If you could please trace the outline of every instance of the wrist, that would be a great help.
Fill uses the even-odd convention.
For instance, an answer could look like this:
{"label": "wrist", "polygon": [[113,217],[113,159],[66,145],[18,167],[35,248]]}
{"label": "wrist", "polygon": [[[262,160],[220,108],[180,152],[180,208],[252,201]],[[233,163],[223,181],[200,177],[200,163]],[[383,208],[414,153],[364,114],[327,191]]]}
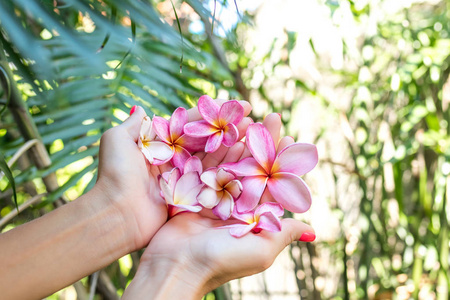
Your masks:
{"label": "wrist", "polygon": [[110,185],[105,180],[103,182],[100,178],[89,193],[97,194],[100,201],[98,201],[98,206],[106,211],[113,219],[116,222],[120,221],[120,224],[117,224],[125,235],[122,238],[126,241],[128,252],[129,253],[140,249],[146,245],[141,242],[141,236],[135,216],[129,206],[127,206],[126,196],[122,195],[121,191]]}
{"label": "wrist", "polygon": [[104,190],[97,183],[90,191],[74,202],[86,210],[86,217],[89,219],[90,229],[94,235],[98,236],[98,241],[103,247],[108,258],[108,264],[129,253],[135,250],[135,243],[126,217],[118,206]]}
{"label": "wrist", "polygon": [[123,299],[175,299],[198,300],[211,290],[209,287],[210,273],[202,268],[187,257],[183,256],[168,258],[161,255],[152,255],[149,259],[145,253],[135,277],[125,292]]}

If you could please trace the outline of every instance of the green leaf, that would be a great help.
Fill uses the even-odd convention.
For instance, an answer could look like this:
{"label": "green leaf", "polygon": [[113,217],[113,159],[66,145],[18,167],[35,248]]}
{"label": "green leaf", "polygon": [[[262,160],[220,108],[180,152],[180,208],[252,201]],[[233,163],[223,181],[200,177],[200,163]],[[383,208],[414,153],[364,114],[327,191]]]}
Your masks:
{"label": "green leaf", "polygon": [[175,7],[172,0],[171,1],[172,7],[175,14],[176,19],[178,27],[181,40],[181,50],[180,67],[180,73],[182,72],[183,54],[184,54],[183,45],[184,44],[182,32],[181,27],[179,20],[178,15],[176,11]]}
{"label": "green leaf", "polygon": [[60,197],[64,194],[63,193],[73,186],[87,173],[94,170],[97,166],[98,164],[98,160],[94,160],[94,162],[85,168],[81,171],[75,174],[63,185],[56,190],[49,194],[47,200],[46,198],[45,204],[47,204],[55,201]]}
{"label": "green leaf", "polygon": [[4,173],[12,187],[13,191],[13,195],[14,201],[17,211],[18,211],[17,197],[16,190],[15,181],[11,171],[6,162],[5,158],[1,152],[0,153],[0,170]]}
{"label": "green leaf", "polygon": [[215,20],[216,8],[216,0],[214,0],[214,4],[213,13],[211,25],[211,34],[215,33],[214,32],[214,24]]}
{"label": "green leaf", "polygon": [[[5,92],[6,100],[6,102],[0,110],[0,117],[6,109],[10,101],[11,93],[11,85],[8,74],[7,73],[5,69],[0,64],[0,82]],[[0,50],[1,52],[1,47]]]}
{"label": "green leaf", "polygon": [[[97,53],[102,50],[103,50],[109,40],[111,34],[112,33],[108,32],[103,41],[99,49],[98,51],[97,49]],[[114,24],[116,20],[117,13],[117,9],[114,5],[111,9],[111,23]]]}
{"label": "green leaf", "polygon": [[88,131],[105,127],[108,125],[108,122],[94,122],[94,123],[87,125],[83,125],[75,127],[70,127],[56,132],[50,133],[47,135],[42,136],[42,140],[45,145],[49,144],[53,142],[54,140],[59,139],[68,139],[76,137],[82,135],[86,134]]}
{"label": "green leaf", "polygon": [[33,116],[33,119],[37,124],[45,122],[48,119],[53,119],[56,123],[56,120],[63,119],[67,118],[76,114],[82,114],[86,112],[92,111],[103,110],[110,105],[110,101],[106,99],[98,99],[94,101],[84,102],[66,107],[67,108],[60,108],[53,110],[48,111],[44,110],[41,114]]}

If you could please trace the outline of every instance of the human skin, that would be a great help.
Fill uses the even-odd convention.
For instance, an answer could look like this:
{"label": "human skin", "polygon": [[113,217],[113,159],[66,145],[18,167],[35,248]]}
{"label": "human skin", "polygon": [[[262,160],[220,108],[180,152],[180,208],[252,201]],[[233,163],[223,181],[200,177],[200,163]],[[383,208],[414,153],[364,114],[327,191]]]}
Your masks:
{"label": "human skin", "polygon": [[[282,232],[273,232],[263,231],[258,234],[250,233],[240,238],[236,238],[230,235],[228,229],[219,227],[231,224],[236,221],[223,221],[206,212],[209,216],[187,212],[176,215],[163,225],[151,241],[143,255],[136,275],[124,293],[123,299],[200,299],[209,291],[233,279],[258,273],[268,268],[283,249],[294,241],[314,238],[314,230],[309,226],[297,220],[291,219],[282,219]],[[242,143],[230,148],[219,156],[214,156],[214,164],[236,161],[250,155]],[[264,121],[264,125],[269,128],[274,140],[278,142],[281,125],[280,117],[276,114],[270,114]],[[278,151],[295,141],[291,138],[286,136],[278,143]],[[263,201],[273,201],[268,193],[263,196]],[[202,160],[208,163],[208,159]]]}
{"label": "human skin", "polygon": [[282,232],[273,232],[263,231],[258,234],[248,234],[240,238],[231,237],[227,229],[216,229],[228,222],[206,218],[198,214],[188,212],[177,215],[162,227],[154,237],[143,255],[136,275],[124,293],[123,299],[193,299],[197,300],[213,289],[233,279],[258,273],[268,268],[283,249],[292,242],[300,239],[305,232],[313,233],[312,228],[302,222],[291,219],[282,219]]}
{"label": "human skin", "polygon": [[[147,245],[158,230],[167,220],[167,206],[159,194],[158,176],[165,167],[150,166],[136,145],[139,135],[141,122],[146,113],[139,107],[124,123],[105,132],[101,139],[99,162],[98,180],[92,190],[75,200],[39,218],[0,235],[0,299],[40,299],[108,265],[124,255],[142,248]],[[192,108],[189,112],[190,120],[200,119],[197,110]],[[242,102],[247,116],[251,109],[247,102]],[[243,132],[250,122],[247,117],[241,128]]]}

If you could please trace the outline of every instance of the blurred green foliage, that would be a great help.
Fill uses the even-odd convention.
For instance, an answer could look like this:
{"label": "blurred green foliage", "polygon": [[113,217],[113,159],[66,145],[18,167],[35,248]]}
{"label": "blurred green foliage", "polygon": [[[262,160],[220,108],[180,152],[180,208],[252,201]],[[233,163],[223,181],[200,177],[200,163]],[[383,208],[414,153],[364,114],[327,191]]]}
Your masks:
{"label": "blurred green foliage", "polygon": [[[17,201],[23,211],[16,217],[12,195],[11,180],[3,158],[1,165],[7,176],[0,177],[0,229],[7,230],[41,215],[77,197],[91,188],[96,181],[99,139],[103,131],[125,120],[132,105],[140,105],[151,115],[169,116],[177,106],[189,107],[194,105],[199,96],[206,94],[216,97],[219,89],[233,93],[234,87],[223,83],[233,81],[229,71],[211,52],[197,46],[185,27],[182,37],[176,28],[178,22],[169,16],[179,11],[180,22],[190,23],[185,4],[177,0],[168,12],[165,1],[109,1],[75,0],[59,1],[49,0],[0,1],[0,67],[8,72],[1,72],[0,109],[7,107],[0,120],[0,150],[10,164],[17,188]],[[115,291],[108,290],[108,284],[121,293],[136,272],[139,255],[135,253],[116,262],[105,271],[74,285],[81,300],[96,276],[98,280],[97,291],[104,299],[114,297]],[[194,0],[190,3],[200,8],[198,14],[207,16],[211,13],[198,1]],[[26,151],[23,146],[28,140],[37,140],[37,144]],[[72,293],[70,288],[54,296]],[[208,48],[208,41],[203,41],[203,48]]]}
{"label": "blurred green foliage", "polygon": [[[355,263],[359,274],[356,293],[361,297],[366,297],[369,286],[375,286],[378,294],[409,294],[412,298],[431,299],[447,299],[449,295],[450,278],[448,265],[449,259],[449,209],[448,198],[450,150],[450,123],[449,96],[450,48],[448,4],[444,1],[436,4],[418,3],[393,16],[389,16],[378,24],[377,34],[366,38],[361,46],[362,60],[358,62],[358,73],[343,75],[342,84],[354,91],[351,109],[344,114],[355,134],[348,136],[349,145],[361,192],[360,217],[367,220],[368,226],[362,230],[358,247],[348,255]],[[357,12],[355,17],[359,17],[366,12]]]}
{"label": "blurred green foliage", "polygon": [[[354,24],[364,24],[373,19],[371,30],[367,29],[353,45],[342,39],[343,66],[335,69],[321,63],[320,50],[311,38],[307,46],[317,59],[320,71],[331,79],[334,91],[348,96],[348,103],[333,102],[318,82],[307,80],[292,71],[292,62],[301,33],[285,30],[284,39],[274,40],[266,54],[255,63],[253,56],[257,49],[247,49],[246,39],[256,12],[243,14],[236,25],[222,38],[211,33],[212,11],[201,1],[174,1],[184,39],[182,44],[170,1],[4,1],[0,2],[0,39],[8,64],[14,72],[15,85],[31,119],[18,118],[19,104],[10,104],[0,120],[0,150],[9,159],[18,152],[25,141],[34,138],[42,140],[51,162],[40,167],[32,155],[23,155],[11,169],[18,187],[18,203],[23,204],[40,193],[45,199],[3,226],[6,230],[51,210],[55,201],[75,199],[95,183],[99,136],[107,129],[123,120],[131,105],[140,104],[151,114],[168,115],[178,106],[191,106],[203,92],[215,97],[221,90],[231,97],[248,98],[256,108],[253,117],[258,118],[272,111],[282,112],[287,135],[298,137],[298,112],[306,98],[313,99],[327,118],[317,123],[313,141],[326,148],[318,169],[331,170],[331,195],[328,200],[332,215],[339,220],[338,237],[311,244],[297,243],[289,248],[301,299],[449,299],[450,143],[450,1],[421,1],[379,17],[379,8],[389,1],[324,1],[330,18],[338,28],[336,17],[347,6]],[[102,271],[120,294],[135,273],[140,253],[133,253]],[[4,176],[0,181],[0,217],[4,218],[15,210],[8,181]],[[273,81],[281,70],[289,70],[289,77],[282,77],[276,84],[285,88],[292,99],[285,101],[273,97]],[[338,145],[330,143],[327,133],[337,130],[346,142]],[[189,24],[196,22],[191,16],[198,16],[204,28],[198,32],[190,32]],[[102,280],[97,291],[104,299],[109,295]],[[343,161],[333,161],[333,149],[342,152]],[[80,281],[83,287],[89,287],[93,280],[93,276]],[[55,173],[58,187],[49,187],[49,179]],[[0,99],[4,105],[9,91],[0,90]],[[220,290],[206,299],[225,297]],[[217,1],[233,8],[233,1]],[[219,18],[215,18],[214,28],[220,28]],[[282,55],[273,55],[280,44]],[[182,74],[178,68],[183,54]],[[76,292],[81,295],[80,286],[75,285]],[[324,284],[337,287],[326,290]],[[323,261],[333,262],[324,266]]]}

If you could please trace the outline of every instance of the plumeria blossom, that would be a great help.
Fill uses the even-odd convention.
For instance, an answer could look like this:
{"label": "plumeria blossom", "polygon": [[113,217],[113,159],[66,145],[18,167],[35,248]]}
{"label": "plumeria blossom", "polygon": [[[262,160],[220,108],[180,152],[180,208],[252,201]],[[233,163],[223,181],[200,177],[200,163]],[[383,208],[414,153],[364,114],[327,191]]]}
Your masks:
{"label": "plumeria blossom", "polygon": [[240,212],[248,211],[256,207],[266,187],[275,200],[279,203],[286,209],[293,212],[299,213],[307,211],[311,204],[311,195],[309,189],[304,181],[300,177],[313,169],[316,165],[318,161],[317,149],[315,145],[303,143],[295,143],[288,146],[283,149],[277,154],[275,144],[268,130],[260,123],[249,124],[246,134],[246,144],[253,157],[246,158],[236,163],[228,163],[221,165],[221,167],[232,172],[238,176],[245,176],[241,181],[243,187],[243,191],[236,203],[237,210]]}
{"label": "plumeria blossom", "polygon": [[221,168],[210,168],[201,174],[200,178],[205,185],[202,189],[196,199],[206,208],[212,209],[214,214],[223,220],[228,219],[233,211],[235,201],[240,195],[242,191],[242,186],[240,182],[233,173],[226,171]]}
{"label": "plumeria blossom", "polygon": [[188,115],[186,109],[179,107],[174,112],[170,120],[169,121],[161,117],[155,116],[153,122],[154,129],[159,138],[170,147],[173,154],[172,161],[174,166],[179,168],[182,173],[186,161],[191,157],[189,151],[196,152],[204,149],[206,139],[193,138],[184,134],[183,127],[188,121]]}
{"label": "plumeria blossom", "polygon": [[[187,211],[194,212],[199,212],[202,208],[197,200],[197,196],[204,184],[201,182],[196,162],[194,161],[190,163],[188,159],[188,167],[193,169],[183,174],[182,173],[179,168],[175,167],[170,172],[166,172],[162,174],[159,179],[159,183],[161,190],[161,194],[165,200],[168,206],[168,211],[169,217],[172,217],[179,213]],[[194,159],[198,159],[196,156]]]}
{"label": "plumeria blossom", "polygon": [[184,166],[184,173],[195,172],[199,173],[197,174],[202,174],[203,168],[201,160],[197,157],[195,156],[191,156],[186,162]]}
{"label": "plumeria blossom", "polygon": [[244,109],[238,101],[234,100],[226,102],[220,107],[211,97],[204,95],[199,98],[198,105],[199,112],[204,120],[189,123],[185,125],[184,132],[188,135],[194,137],[208,137],[205,148],[205,152],[211,153],[216,151],[222,143],[226,146],[230,147],[235,144],[239,136],[238,130],[236,126],[240,123],[244,116]]}
{"label": "plumeria blossom", "polygon": [[224,226],[219,228],[228,228],[231,235],[238,238],[243,236],[249,232],[258,233],[264,230],[273,232],[277,232],[281,231],[281,223],[280,218],[284,213],[284,209],[280,204],[271,202],[267,202],[262,204],[252,211],[241,213],[235,210],[232,215],[236,219],[241,221],[242,223]]}
{"label": "plumeria blossom", "polygon": [[156,141],[156,134],[153,128],[153,123],[149,116],[145,116],[142,122],[140,130],[140,136],[138,142],[138,146],[144,155],[151,164],[159,165],[164,163],[171,159],[173,155],[172,149],[166,144],[160,141]]}

